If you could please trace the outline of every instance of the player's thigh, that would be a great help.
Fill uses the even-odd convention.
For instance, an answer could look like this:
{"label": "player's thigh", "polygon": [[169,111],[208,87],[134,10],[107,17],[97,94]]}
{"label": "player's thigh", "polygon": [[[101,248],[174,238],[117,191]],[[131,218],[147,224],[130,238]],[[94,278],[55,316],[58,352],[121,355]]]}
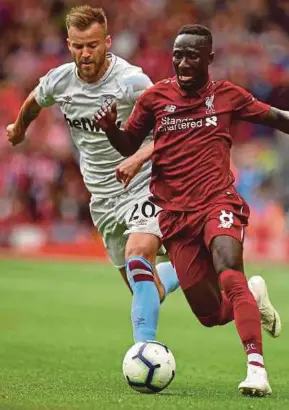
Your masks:
{"label": "player's thigh", "polygon": [[[158,206],[151,202],[148,198],[150,194],[145,191],[139,193],[140,197],[134,196],[130,197],[128,201],[122,208],[123,212],[123,219],[127,227],[126,234],[150,234],[161,240],[162,236],[159,226],[158,215],[161,210]],[[159,240],[159,248],[161,244]]]}
{"label": "player's thigh", "polygon": [[127,228],[125,234],[129,236],[129,239],[126,250],[126,256],[138,255],[142,255],[154,263],[157,255],[163,255],[165,250],[161,242],[162,235],[159,227],[158,216],[161,209],[148,199],[149,195],[150,195],[147,188],[139,192],[134,192],[134,194],[123,198],[117,205],[116,211],[118,220],[126,225]]}
{"label": "player's thigh", "polygon": [[169,254],[176,269],[183,292],[194,314],[198,317],[203,317],[210,316],[216,313],[219,309],[221,301],[221,294],[217,274],[214,268],[210,253],[200,238],[199,242],[197,244],[193,242],[188,243],[180,241],[168,247]]}
{"label": "player's thigh", "polygon": [[153,234],[144,232],[131,232],[128,237],[125,254],[126,259],[133,256],[142,256],[147,259],[150,263],[155,264],[157,255],[160,245],[160,238]]}
{"label": "player's thigh", "polygon": [[215,269],[218,274],[226,270],[232,269],[240,272],[244,272],[243,253],[243,244],[235,238],[231,236],[216,236],[211,243],[210,248]]}
{"label": "player's thigh", "polygon": [[233,207],[228,206],[227,209],[218,210],[211,215],[209,220],[205,223],[204,234],[205,243],[210,250],[215,268],[218,274],[223,271],[228,269],[232,269],[240,271],[244,271],[243,260],[243,249],[244,231],[245,227],[244,220]]}
{"label": "player's thigh", "polygon": [[101,235],[104,245],[107,251],[109,257],[114,266],[120,269],[125,268],[125,250],[127,241],[127,237],[124,233],[126,229],[125,225],[120,223],[117,220],[116,215],[114,211],[114,207],[111,205],[110,200],[100,199],[92,199],[90,205],[90,210],[92,219],[95,226],[98,230]]}
{"label": "player's thigh", "polygon": [[175,236],[164,242],[166,248],[171,261],[175,268],[179,279],[181,288],[184,290],[193,286],[211,274],[207,267],[209,263],[208,258],[210,256],[205,247],[201,237],[193,240],[186,238],[180,231],[180,234]]}

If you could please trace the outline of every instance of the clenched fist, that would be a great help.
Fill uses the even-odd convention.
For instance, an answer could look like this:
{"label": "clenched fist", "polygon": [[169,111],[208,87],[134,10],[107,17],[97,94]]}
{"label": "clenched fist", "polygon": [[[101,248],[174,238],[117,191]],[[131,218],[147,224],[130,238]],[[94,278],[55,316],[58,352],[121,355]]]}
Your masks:
{"label": "clenched fist", "polygon": [[14,146],[22,142],[25,138],[25,134],[22,134],[16,131],[15,126],[15,124],[9,124],[6,129],[6,133],[8,141]]}
{"label": "clenched fist", "polygon": [[125,189],[126,188],[127,188],[129,184],[134,177],[141,169],[144,163],[144,161],[136,155],[127,158],[117,166],[115,172],[116,178],[118,181],[123,183]]}
{"label": "clenched fist", "polygon": [[115,122],[117,118],[117,110],[116,103],[113,101],[108,101],[100,108],[96,114],[95,113],[94,119],[96,123],[101,129],[105,131],[116,126]]}

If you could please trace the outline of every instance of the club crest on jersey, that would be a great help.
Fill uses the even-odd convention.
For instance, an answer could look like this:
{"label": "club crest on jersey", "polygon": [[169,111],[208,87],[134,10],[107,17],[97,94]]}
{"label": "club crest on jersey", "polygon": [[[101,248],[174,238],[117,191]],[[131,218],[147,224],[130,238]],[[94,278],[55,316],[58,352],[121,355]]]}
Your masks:
{"label": "club crest on jersey", "polygon": [[214,94],[210,95],[212,96],[206,97],[205,102],[205,104],[207,108],[206,110],[206,114],[210,114],[215,113],[215,110],[213,102],[214,102]]}
{"label": "club crest on jersey", "polygon": [[101,95],[100,100],[101,105],[108,104],[110,104],[116,100],[116,96],[111,94],[104,94],[106,95]]}
{"label": "club crest on jersey", "polygon": [[165,112],[173,113],[175,112],[177,107],[174,105],[166,105],[164,109]]}

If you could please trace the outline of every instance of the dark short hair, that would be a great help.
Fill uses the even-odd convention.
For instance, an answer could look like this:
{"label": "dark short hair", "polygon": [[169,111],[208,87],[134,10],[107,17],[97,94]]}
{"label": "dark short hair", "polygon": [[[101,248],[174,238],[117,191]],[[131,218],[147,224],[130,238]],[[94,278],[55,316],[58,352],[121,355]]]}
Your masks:
{"label": "dark short hair", "polygon": [[183,25],[179,30],[177,34],[177,35],[186,34],[190,34],[202,36],[206,37],[211,47],[213,42],[212,35],[211,31],[206,27],[202,25],[198,24],[186,24],[188,25]]}

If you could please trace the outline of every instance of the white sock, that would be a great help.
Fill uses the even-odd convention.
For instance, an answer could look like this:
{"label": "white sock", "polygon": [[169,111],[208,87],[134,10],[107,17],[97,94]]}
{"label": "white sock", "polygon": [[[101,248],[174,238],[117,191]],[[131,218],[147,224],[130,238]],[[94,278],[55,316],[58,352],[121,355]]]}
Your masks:
{"label": "white sock", "polygon": [[257,353],[252,353],[248,355],[248,363],[255,362],[261,364],[263,367],[264,365],[264,361],[263,356]]}

